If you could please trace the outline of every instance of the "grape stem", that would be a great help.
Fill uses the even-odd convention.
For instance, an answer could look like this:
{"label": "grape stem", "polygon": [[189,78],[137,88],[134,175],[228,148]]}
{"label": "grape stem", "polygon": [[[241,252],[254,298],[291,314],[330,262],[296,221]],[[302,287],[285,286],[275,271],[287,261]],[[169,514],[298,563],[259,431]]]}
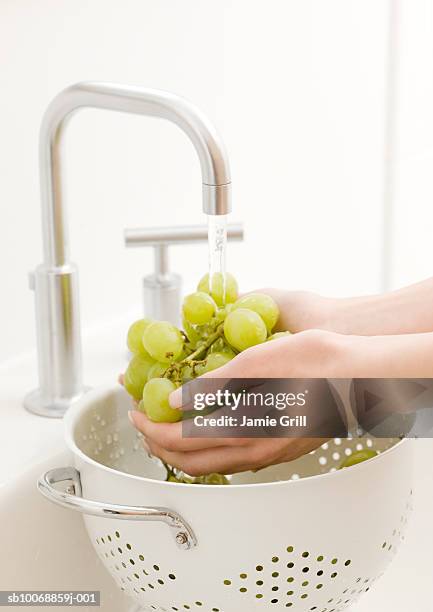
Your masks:
{"label": "grape stem", "polygon": [[224,331],[224,322],[218,326],[218,327],[214,333],[210,335],[208,339],[202,345],[183,360],[181,364],[187,363],[194,360],[200,360],[201,357],[205,355],[205,354],[212,344],[222,336]]}
{"label": "grape stem", "polygon": [[[195,362],[200,360],[200,358],[205,356],[208,349],[224,334],[224,324],[222,323],[217,328],[215,332],[209,336],[209,337],[203,344],[184,359],[176,364],[172,364],[164,373],[162,377],[166,377],[170,378],[173,374],[173,369],[177,370],[183,366],[193,362],[193,369],[196,364]],[[166,481],[171,477],[177,477],[177,476],[173,468],[164,461],[162,462],[167,472]]]}

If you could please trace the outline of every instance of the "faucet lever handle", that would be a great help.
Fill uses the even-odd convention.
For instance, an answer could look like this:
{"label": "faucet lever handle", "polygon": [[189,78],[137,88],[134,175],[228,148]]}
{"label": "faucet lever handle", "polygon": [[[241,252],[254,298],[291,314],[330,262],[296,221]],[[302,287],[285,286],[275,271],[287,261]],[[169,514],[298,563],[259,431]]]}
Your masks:
{"label": "faucet lever handle", "polygon": [[[161,245],[194,243],[207,241],[208,233],[208,229],[206,225],[190,225],[186,226],[173,226],[163,227],[124,229],[124,236],[125,246],[129,248],[136,247],[152,246],[157,247]],[[242,241],[244,237],[243,223],[233,223],[227,225],[227,239],[230,241]]]}

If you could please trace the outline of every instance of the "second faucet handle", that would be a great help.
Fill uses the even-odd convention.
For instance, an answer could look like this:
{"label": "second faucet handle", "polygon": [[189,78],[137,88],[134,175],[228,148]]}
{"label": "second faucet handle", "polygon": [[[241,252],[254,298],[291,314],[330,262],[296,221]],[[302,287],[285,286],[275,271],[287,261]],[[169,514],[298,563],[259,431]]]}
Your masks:
{"label": "second faucet handle", "polygon": [[[178,226],[125,229],[124,234],[125,246],[129,248],[140,247],[154,247],[154,272],[144,277],[143,284],[144,316],[152,319],[167,320],[178,326],[180,315],[180,305],[182,285],[182,280],[180,275],[170,272],[169,265],[168,250],[170,245],[208,242],[208,229],[206,225],[190,225],[188,226]],[[244,236],[243,226],[240,222],[227,225],[227,241],[242,241]]]}

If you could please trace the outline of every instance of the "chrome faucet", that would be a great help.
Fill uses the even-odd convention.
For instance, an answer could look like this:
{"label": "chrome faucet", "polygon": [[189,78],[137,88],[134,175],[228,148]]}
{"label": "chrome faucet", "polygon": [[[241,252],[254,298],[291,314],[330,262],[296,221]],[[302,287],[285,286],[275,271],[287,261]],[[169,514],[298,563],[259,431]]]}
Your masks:
{"label": "chrome faucet", "polygon": [[39,388],[25,397],[24,404],[29,411],[44,416],[61,417],[69,407],[85,393],[82,374],[81,337],[78,294],[78,269],[70,260],[62,171],[61,148],[64,133],[67,122],[74,112],[83,108],[98,108],[161,118],[173,122],[187,134],[195,147],[200,161],[203,187],[203,212],[209,215],[222,215],[230,212],[231,183],[228,163],[222,142],[212,125],[202,113],[186,100],[168,92],[108,83],[84,82],[71,86],[58,94],[46,110],[40,130],[40,173],[44,259],[31,276],[31,285],[35,293],[36,319],[39,379]]}

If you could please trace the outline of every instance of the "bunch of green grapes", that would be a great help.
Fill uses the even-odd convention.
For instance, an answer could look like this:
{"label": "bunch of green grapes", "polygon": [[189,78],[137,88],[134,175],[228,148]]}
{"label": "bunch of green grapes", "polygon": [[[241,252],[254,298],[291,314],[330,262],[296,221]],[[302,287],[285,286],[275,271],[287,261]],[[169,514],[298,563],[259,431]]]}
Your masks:
{"label": "bunch of green grapes", "polygon": [[[209,286],[209,275],[205,275],[200,281],[195,292],[185,297],[182,306],[183,331],[168,322],[142,319],[132,324],[128,332],[127,345],[133,356],[124,375],[124,385],[129,394],[138,402],[138,406],[153,422],[176,422],[182,418],[182,412],[171,408],[168,399],[171,392],[189,380],[225,365],[239,353],[255,345],[284,336],[291,332],[272,333],[279,317],[279,309],[274,300],[266,294],[252,293],[239,298],[237,282],[232,275],[218,273],[213,276],[213,282]],[[224,484],[222,475],[212,474],[198,479],[180,478],[168,467],[168,480],[197,483]]]}

